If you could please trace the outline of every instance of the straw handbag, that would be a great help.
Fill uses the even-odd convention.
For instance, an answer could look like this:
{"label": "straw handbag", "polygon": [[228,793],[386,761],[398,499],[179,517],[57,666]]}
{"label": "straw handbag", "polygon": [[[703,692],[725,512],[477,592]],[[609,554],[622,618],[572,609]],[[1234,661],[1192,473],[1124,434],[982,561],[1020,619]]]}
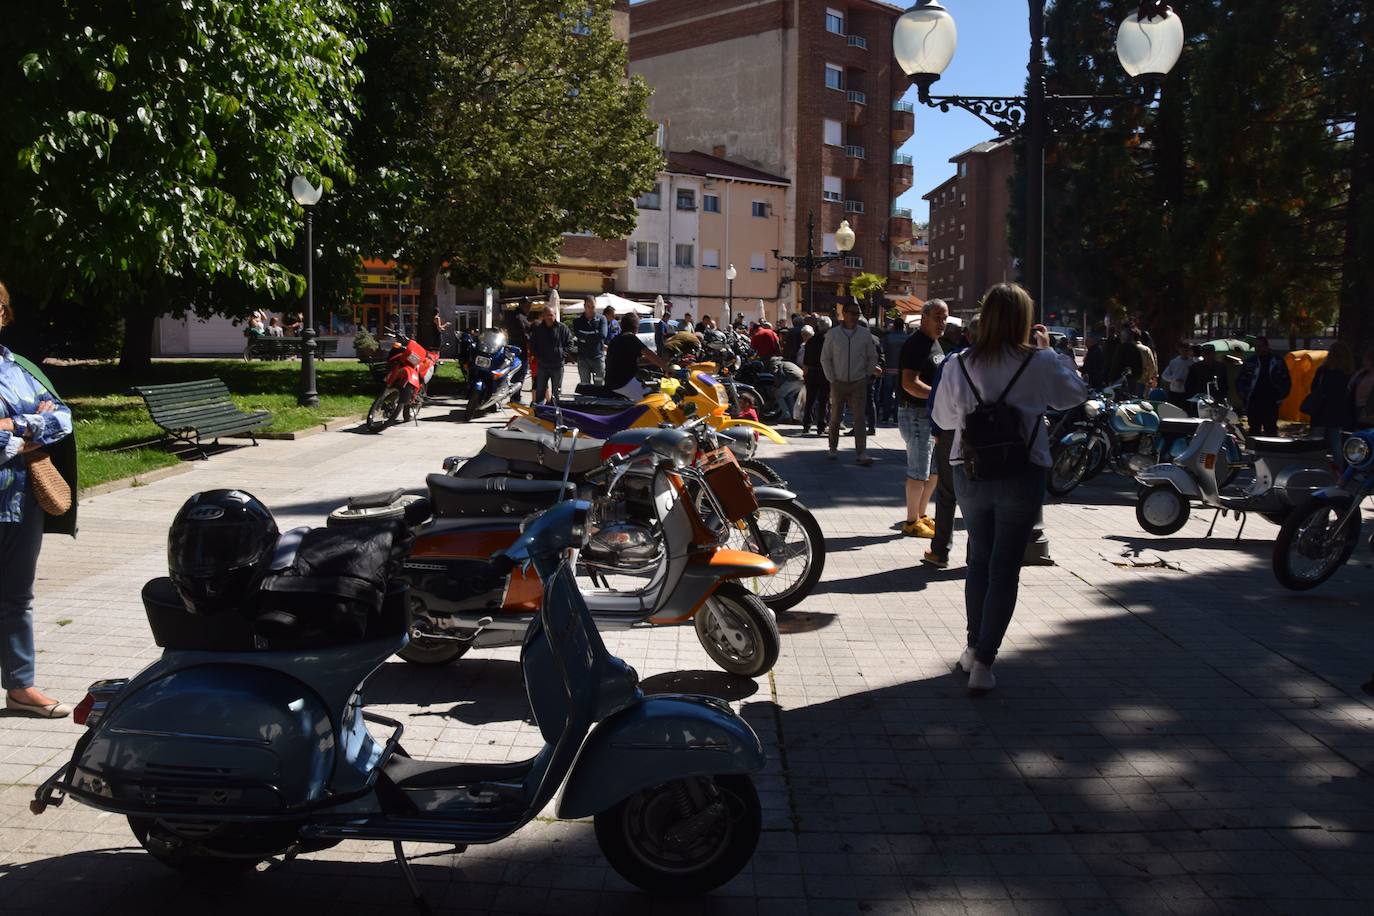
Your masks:
{"label": "straw handbag", "polygon": [[63,516],[72,508],[72,495],[71,488],[55,466],[50,456],[44,451],[39,450],[28,454],[28,469],[30,484],[39,507],[49,516]]}

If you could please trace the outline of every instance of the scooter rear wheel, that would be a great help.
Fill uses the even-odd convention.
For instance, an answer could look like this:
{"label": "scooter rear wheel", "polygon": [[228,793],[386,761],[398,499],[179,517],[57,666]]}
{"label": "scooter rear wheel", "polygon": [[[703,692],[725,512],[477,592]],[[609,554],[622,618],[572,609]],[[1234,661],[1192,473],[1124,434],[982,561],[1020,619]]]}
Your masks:
{"label": "scooter rear wheel", "polygon": [[652,894],[679,896],[703,895],[735,877],[751,860],[761,833],[762,815],[760,799],[749,775],[731,774],[675,781],[644,790],[595,816],[595,832],[604,856],[621,877]]}
{"label": "scooter rear wheel", "polygon": [[701,645],[716,664],[729,673],[752,678],[764,675],[775,665],[780,653],[780,638],[775,615],[761,599],[737,582],[723,582],[694,617],[694,625]]}

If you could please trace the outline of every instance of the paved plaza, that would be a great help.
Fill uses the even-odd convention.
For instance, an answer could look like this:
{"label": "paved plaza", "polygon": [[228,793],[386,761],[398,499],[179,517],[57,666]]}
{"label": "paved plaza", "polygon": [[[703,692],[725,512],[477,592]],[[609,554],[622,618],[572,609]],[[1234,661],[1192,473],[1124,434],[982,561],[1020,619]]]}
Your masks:
{"label": "paved plaza", "polygon": [[[951,668],[963,644],[962,562],[940,572],[916,564],[928,542],[899,537],[903,457],[896,430],[884,428],[870,470],[824,461],[822,439],[797,439],[761,450],[815,511],[827,536],[829,555],[822,583],[797,611],[780,616],[784,651],[773,674],[756,682],[727,677],[712,666],[689,627],[608,635],[608,646],[638,669],[648,690],[709,692],[732,701],[763,739],[770,765],[758,781],[765,806],[765,835],[749,869],[701,901],[654,901],[625,884],[601,859],[589,822],[558,823],[549,814],[504,843],[455,855],[441,847],[408,846],[433,908],[456,913],[874,914],[947,913],[1369,913],[1374,911],[1374,701],[1358,689],[1374,667],[1374,568],[1366,548],[1326,586],[1301,596],[1278,588],[1268,564],[1276,528],[1256,516],[1235,541],[1236,521],[1222,519],[1212,540],[1203,539],[1211,514],[1166,540],[1139,531],[1128,487],[1101,480],[1045,511],[1057,567],[1028,569],[992,695],[972,700]],[[283,526],[317,523],[348,494],[419,485],[446,455],[475,453],[488,422],[464,426],[437,409],[420,422],[373,437],[346,430],[218,453],[188,473],[84,502],[79,540],[48,537],[40,565],[36,616],[39,686],[73,703],[97,677],[129,676],[157,656],[138,596],[143,581],[166,572],[166,527],[188,494],[221,485],[247,488],[274,508]],[[222,890],[197,885],[161,867],[137,847],[123,819],[70,803],[35,818],[27,808],[34,786],[65,760],[80,731],[72,722],[0,718],[0,914],[231,913],[414,913],[387,844],[348,843]],[[502,760],[527,756],[541,743],[527,715],[514,649],[470,655],[447,669],[419,669],[393,659],[370,683],[369,705],[404,721],[412,755]]]}

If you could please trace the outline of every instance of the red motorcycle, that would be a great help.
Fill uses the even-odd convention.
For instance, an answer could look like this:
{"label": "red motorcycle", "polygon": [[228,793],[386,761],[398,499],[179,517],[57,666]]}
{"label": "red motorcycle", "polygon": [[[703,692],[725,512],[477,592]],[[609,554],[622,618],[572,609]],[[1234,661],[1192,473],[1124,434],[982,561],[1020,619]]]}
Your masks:
{"label": "red motorcycle", "polygon": [[417,418],[427,393],[427,386],[440,363],[439,352],[427,350],[413,339],[399,332],[390,332],[394,339],[387,360],[385,387],[370,407],[366,420],[366,428],[371,432],[379,432],[402,415],[405,422]]}

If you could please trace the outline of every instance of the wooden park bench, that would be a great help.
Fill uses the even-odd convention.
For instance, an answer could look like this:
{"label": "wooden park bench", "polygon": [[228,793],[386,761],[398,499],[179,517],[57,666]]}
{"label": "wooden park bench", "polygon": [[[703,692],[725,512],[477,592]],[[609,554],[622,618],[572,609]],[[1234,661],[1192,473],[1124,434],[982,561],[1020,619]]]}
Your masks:
{"label": "wooden park bench", "polygon": [[[280,337],[264,336],[248,339],[244,353],[244,359],[274,359],[299,356],[301,352],[302,340],[297,337]],[[321,338],[316,338],[316,357],[322,360],[338,355],[338,338]]]}
{"label": "wooden park bench", "polygon": [[236,407],[224,382],[218,378],[199,381],[142,386],[133,389],[143,398],[153,421],[173,438],[197,449],[203,458],[208,458],[202,444],[203,440],[213,439],[217,445],[219,436],[248,433],[255,447],[257,443],[253,430],[271,423],[271,414],[265,411],[243,412]]}

